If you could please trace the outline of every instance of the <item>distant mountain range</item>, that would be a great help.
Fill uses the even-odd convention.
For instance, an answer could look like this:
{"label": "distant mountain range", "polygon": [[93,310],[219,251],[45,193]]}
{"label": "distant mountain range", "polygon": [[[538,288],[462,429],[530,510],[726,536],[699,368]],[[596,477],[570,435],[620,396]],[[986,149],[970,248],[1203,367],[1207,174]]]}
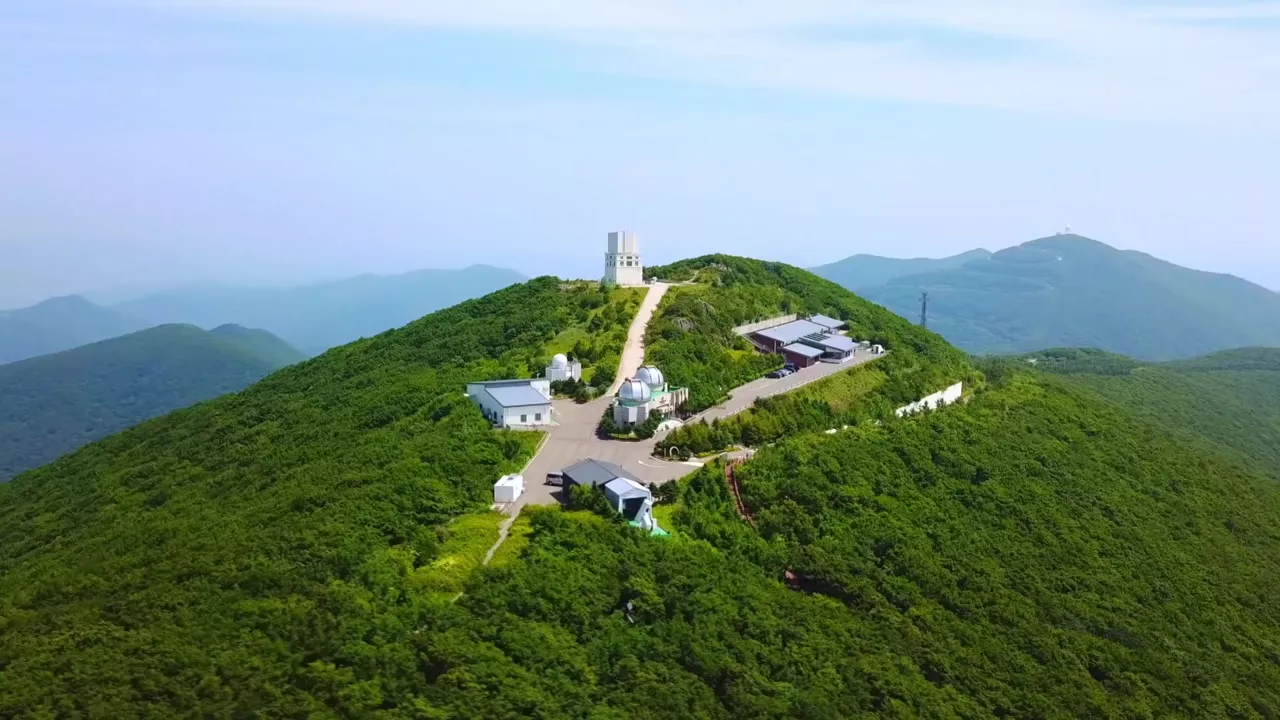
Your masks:
{"label": "distant mountain range", "polygon": [[50,299],[28,308],[0,312],[0,365],[81,346],[141,329],[145,324],[111,309],[96,305],[79,296],[71,296]]}
{"label": "distant mountain range", "polygon": [[207,331],[188,325],[165,325],[69,350],[0,366],[0,483],[21,472],[43,465],[72,450],[148,419],[246,387],[279,368],[305,359],[303,355],[269,332],[230,325]]}
{"label": "distant mountain range", "polygon": [[207,328],[230,324],[262,328],[311,356],[333,347],[404,325],[434,311],[528,279],[514,271],[479,265],[459,270],[424,270],[392,276],[366,275],[335,281],[291,288],[275,289],[211,285],[166,291],[111,306],[99,306],[79,296],[52,299],[28,308],[0,312],[0,365],[59,351],[163,324],[189,324]]}
{"label": "distant mountain range", "polygon": [[1097,348],[1146,360],[1188,358],[1221,350],[1249,346],[1280,346],[1280,294],[1234,276],[1191,270],[1136,251],[1122,251],[1076,234],[1047,237],[993,253],[980,249],[949,258],[904,260],[859,255],[812,270],[912,320],[919,320],[922,293],[929,292],[928,326],[964,350],[979,354],[1012,354],[1058,347]]}

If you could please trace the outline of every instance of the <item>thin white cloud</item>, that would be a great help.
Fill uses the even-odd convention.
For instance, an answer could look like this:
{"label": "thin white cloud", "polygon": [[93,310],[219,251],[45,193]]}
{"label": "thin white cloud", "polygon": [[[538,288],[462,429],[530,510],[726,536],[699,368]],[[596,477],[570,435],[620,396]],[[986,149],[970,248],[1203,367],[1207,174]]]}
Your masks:
{"label": "thin white cloud", "polygon": [[[810,90],[833,94],[1139,121],[1157,121],[1273,130],[1280,129],[1280,30],[1272,21],[1280,17],[1280,2],[1182,2],[1162,4],[1116,0],[236,0],[165,0],[163,5],[283,18],[328,17],[451,29],[527,34],[602,51],[583,55],[585,63],[609,57],[611,71],[687,78],[704,82]],[[964,40],[967,47],[981,51],[984,39],[1025,50],[985,56],[980,52],[952,53],[937,44],[941,32]],[[899,42],[871,41],[853,31],[894,28],[905,37]],[[834,30],[816,39],[813,29]],[[611,59],[608,50],[627,50]]]}

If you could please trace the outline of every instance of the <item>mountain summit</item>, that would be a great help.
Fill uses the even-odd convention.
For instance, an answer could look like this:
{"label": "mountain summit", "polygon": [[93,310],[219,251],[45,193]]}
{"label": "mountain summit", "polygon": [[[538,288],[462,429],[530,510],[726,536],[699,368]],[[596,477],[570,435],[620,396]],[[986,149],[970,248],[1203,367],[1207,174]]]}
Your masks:
{"label": "mountain summit", "polygon": [[1028,352],[1053,347],[1093,347],[1148,360],[1184,358],[1235,347],[1280,345],[1280,298],[1278,294],[1234,276],[1191,270],[1136,251],[1122,251],[1083,236],[1069,234],[1042,238],[988,255],[973,257],[956,266],[897,275],[877,284],[858,285],[856,267],[876,264],[854,258],[817,270],[834,280],[853,278],[846,286],[910,319],[919,318],[921,293],[929,292],[929,327],[963,349],[979,354]]}

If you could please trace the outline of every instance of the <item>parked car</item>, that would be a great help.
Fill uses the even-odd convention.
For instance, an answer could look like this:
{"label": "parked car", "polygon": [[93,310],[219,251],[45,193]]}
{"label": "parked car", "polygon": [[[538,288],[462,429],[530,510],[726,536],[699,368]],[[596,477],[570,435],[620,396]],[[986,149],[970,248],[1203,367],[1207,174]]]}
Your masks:
{"label": "parked car", "polygon": [[784,370],[779,369],[771,372],[766,375],[767,378],[774,379],[779,379],[785,376]]}
{"label": "parked car", "polygon": [[793,363],[786,363],[782,368],[790,373],[794,373],[797,372],[799,368]]}
{"label": "parked car", "polygon": [[562,472],[556,471],[552,471],[547,474],[546,479],[546,484],[554,486],[564,486],[564,476]]}

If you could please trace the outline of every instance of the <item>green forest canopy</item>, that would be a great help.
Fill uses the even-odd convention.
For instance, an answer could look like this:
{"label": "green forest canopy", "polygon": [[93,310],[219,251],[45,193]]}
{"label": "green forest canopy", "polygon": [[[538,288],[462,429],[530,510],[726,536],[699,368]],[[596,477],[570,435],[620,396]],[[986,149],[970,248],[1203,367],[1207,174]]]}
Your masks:
{"label": "green forest canopy", "polygon": [[[459,580],[436,575],[442,551],[474,556],[484,545],[474,533],[493,478],[527,458],[537,435],[491,431],[460,393],[464,380],[520,374],[545,362],[547,348],[602,312],[600,291],[541,278],[287,369],[246,391],[162,418],[95,444],[0,489],[0,716],[23,712],[117,717],[169,714],[430,718],[1273,717],[1280,707],[1280,513],[1275,484],[1243,460],[1198,441],[1185,442],[1064,379],[1009,362],[992,365],[969,403],[900,420],[883,411],[832,435],[786,424],[792,412],[784,400],[752,411],[783,423],[776,440],[737,473],[755,529],[739,520],[719,467],[710,465],[677,485],[672,538],[655,540],[615,519],[549,509],[530,513],[496,566],[472,572],[457,603],[438,599]],[[891,348],[890,357],[829,381],[840,398],[797,396],[816,414],[846,412],[892,382],[908,392],[918,376],[973,373],[964,356],[904,320],[877,328],[880,309],[838,297],[833,309]],[[726,287],[768,298],[780,282],[807,281],[801,270],[717,257],[685,265],[713,300]],[[697,372],[716,360],[677,351],[683,372]],[[705,317],[691,327],[734,349]],[[790,567],[803,591],[782,583]],[[720,264],[740,277],[717,281]]]}
{"label": "green forest canopy", "polygon": [[[971,402],[921,416],[865,424],[834,435],[800,434],[763,450],[737,474],[757,530],[738,519],[719,467],[709,466],[679,484],[673,538],[656,540],[617,521],[550,509],[535,512],[519,558],[474,573],[461,600],[429,619],[409,658],[391,673],[370,663],[353,672],[376,686],[365,696],[409,716],[408,708],[438,717],[720,718],[1273,717],[1280,706],[1280,505],[1275,484],[1227,455],[1187,446],[1060,379],[1016,369],[1002,374]],[[790,567],[802,591],[788,589],[782,578]]]}
{"label": "green forest canopy", "polygon": [[190,325],[165,325],[66,351],[0,366],[0,482],[51,461],[69,451],[153,417],[247,387],[277,369],[303,359],[303,355],[269,333],[228,325],[209,332]]}
{"label": "green forest canopy", "polygon": [[1280,348],[1241,348],[1192,359],[1163,363],[1145,363],[1096,350],[1056,349],[1025,356],[1020,361],[1034,360],[1036,368],[1064,376],[1068,381],[1089,388],[1148,421],[1202,437],[1221,447],[1238,451],[1275,476],[1280,477]]}
{"label": "green forest canopy", "polygon": [[[336,349],[318,358],[287,368],[248,389],[138,425],[0,486],[0,715],[43,714],[131,717],[157,712],[180,715],[230,707],[280,718],[357,703],[369,678],[351,673],[412,656],[415,634],[434,600],[420,574],[430,572],[453,517],[487,508],[494,479],[523,465],[540,439],[537,433],[494,431],[463,393],[466,381],[525,375],[546,365],[548,343],[621,303],[634,308],[634,292],[542,278],[439,312],[398,330]],[[608,313],[619,325],[601,328],[601,338],[623,338],[631,318]]]}

